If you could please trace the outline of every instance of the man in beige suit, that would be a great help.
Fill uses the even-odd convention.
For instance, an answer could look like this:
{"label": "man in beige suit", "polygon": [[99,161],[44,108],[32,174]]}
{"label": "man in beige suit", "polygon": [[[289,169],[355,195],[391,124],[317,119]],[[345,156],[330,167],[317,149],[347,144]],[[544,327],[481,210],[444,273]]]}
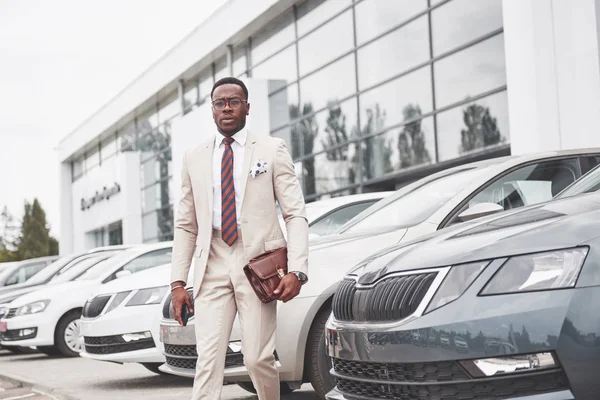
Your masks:
{"label": "man in beige suit", "polygon": [[[215,83],[211,95],[214,121],[216,125],[215,136],[197,148],[186,153],[183,159],[181,197],[175,223],[171,284],[174,314],[181,325],[181,309],[184,303],[197,312],[195,327],[198,353],[193,399],[219,399],[221,394],[226,353],[235,316],[239,314],[244,361],[260,400],[279,400],[279,379],[274,358],[277,302],[262,304],[242,271],[249,260],[265,252],[288,246],[288,274],[283,277],[277,291],[280,300],[286,302],[298,295],[302,284],[307,282],[308,228],[302,191],[284,141],[270,136],[255,136],[245,128],[246,117],[249,113],[248,90],[242,81],[234,78],[224,78]],[[195,258],[193,283],[194,305],[184,288],[191,263]],[[287,243],[279,224],[276,209],[277,200],[286,223]]]}

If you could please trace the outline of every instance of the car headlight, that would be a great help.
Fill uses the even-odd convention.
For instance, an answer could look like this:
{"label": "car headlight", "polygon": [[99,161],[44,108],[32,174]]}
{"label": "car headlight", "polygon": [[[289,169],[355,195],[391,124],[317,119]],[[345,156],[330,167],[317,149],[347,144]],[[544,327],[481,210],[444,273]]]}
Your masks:
{"label": "car headlight", "polygon": [[50,300],[41,300],[43,301],[38,301],[25,305],[22,306],[17,309],[16,314],[17,316],[33,314],[41,312],[43,312],[46,308],[50,302]]}
{"label": "car headlight", "polygon": [[129,301],[125,306],[134,306],[155,304],[159,304],[162,300],[168,289],[168,286],[160,286],[162,287],[157,287],[139,290]]}
{"label": "car headlight", "polygon": [[503,294],[567,288],[575,286],[580,271],[589,250],[586,246],[576,248],[517,256],[508,259],[482,290],[481,295]]}
{"label": "car headlight", "polygon": [[107,313],[117,308],[127,297],[132,292],[130,291],[126,291],[124,292],[120,292],[116,294],[115,295],[109,306],[107,308],[105,312],[106,313]]}
{"label": "car headlight", "polygon": [[427,313],[439,308],[459,298],[468,288],[479,275],[482,270],[491,262],[489,260],[484,262],[477,262],[466,264],[457,265],[452,267],[435,294],[425,311]]}

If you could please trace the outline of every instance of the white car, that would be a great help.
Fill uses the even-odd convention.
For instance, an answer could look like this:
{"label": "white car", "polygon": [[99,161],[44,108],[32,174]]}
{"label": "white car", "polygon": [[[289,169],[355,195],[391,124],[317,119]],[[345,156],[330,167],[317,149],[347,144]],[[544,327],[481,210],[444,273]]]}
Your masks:
{"label": "white car", "polygon": [[[311,238],[328,235],[333,233],[343,225],[360,213],[383,198],[389,196],[394,191],[377,192],[357,194],[335,197],[311,202],[306,204],[306,212],[309,225],[309,234]],[[285,222],[281,214],[279,207],[277,207],[277,211],[280,225],[284,234],[286,233]]]}
{"label": "white car", "polygon": [[167,293],[171,268],[169,263],[131,276],[122,278],[104,285],[101,290],[86,302],[81,320],[81,330],[84,340],[84,350],[80,354],[83,358],[120,363],[139,363],[152,372],[159,373],[158,367],[165,362],[162,343],[158,340],[161,311],[161,303]]}
{"label": "white car", "polygon": [[7,313],[0,322],[0,344],[10,346],[35,346],[41,351],[47,354],[59,354],[65,356],[78,356],[83,348],[83,339],[80,329],[80,319],[83,307],[87,299],[94,293],[101,291],[102,286],[118,278],[126,276],[170,262],[172,253],[172,241],[151,245],[145,245],[121,252],[91,268],[74,280],[35,291],[13,300]]}
{"label": "white car", "polygon": [[[331,362],[326,353],[324,331],[326,322],[331,312],[331,301],[340,281],[352,267],[375,252],[400,242],[415,239],[448,226],[505,210],[547,201],[579,178],[600,160],[600,149],[582,149],[497,158],[459,166],[436,173],[406,186],[364,211],[332,235],[311,241],[309,252],[309,280],[297,298],[290,302],[278,304],[276,353],[280,377],[284,391],[299,388],[302,383],[310,382],[321,400],[334,386],[334,381],[330,374]],[[167,363],[160,367],[162,371],[178,375],[193,377],[195,360],[189,356],[195,351],[193,322],[181,328],[169,313],[165,313],[161,322],[161,339],[164,343]],[[239,382],[240,386],[252,391],[252,385],[241,356],[229,354],[225,377],[227,381]],[[234,332],[229,340],[237,345],[240,339]],[[171,302],[168,295],[164,302]],[[187,357],[180,356],[185,350]]]}

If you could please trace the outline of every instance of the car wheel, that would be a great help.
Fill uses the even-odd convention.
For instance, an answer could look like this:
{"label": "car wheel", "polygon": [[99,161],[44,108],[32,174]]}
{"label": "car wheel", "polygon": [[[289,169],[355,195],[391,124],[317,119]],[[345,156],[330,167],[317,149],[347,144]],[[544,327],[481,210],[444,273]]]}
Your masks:
{"label": "car wheel", "polygon": [[[252,382],[250,381],[246,381],[242,382],[236,382],[237,385],[243,389],[251,393],[255,394],[257,393],[255,388]],[[293,392],[294,390],[289,387],[287,383],[283,382],[280,382],[280,394],[283,395],[288,394]]]}
{"label": "car wheel", "polygon": [[44,354],[48,355],[49,356],[58,356],[61,354],[60,353],[56,347],[52,346],[38,346],[37,349]]}
{"label": "car wheel", "polygon": [[163,364],[157,363],[142,363],[141,365],[149,371],[160,375],[167,375],[164,372],[159,370],[159,366]]}
{"label": "car wheel", "polygon": [[55,334],[55,345],[61,355],[68,357],[75,357],[79,356],[79,353],[83,351],[83,337],[81,333],[80,324],[81,310],[74,310],[64,315],[58,323]]}
{"label": "car wheel", "polygon": [[307,342],[307,349],[305,355],[305,368],[306,374],[316,393],[320,399],[324,400],[326,394],[334,388],[336,384],[335,379],[331,376],[330,371],[332,367],[332,363],[326,352],[325,339],[325,325],[331,312],[331,307],[329,304],[317,314],[310,329]]}

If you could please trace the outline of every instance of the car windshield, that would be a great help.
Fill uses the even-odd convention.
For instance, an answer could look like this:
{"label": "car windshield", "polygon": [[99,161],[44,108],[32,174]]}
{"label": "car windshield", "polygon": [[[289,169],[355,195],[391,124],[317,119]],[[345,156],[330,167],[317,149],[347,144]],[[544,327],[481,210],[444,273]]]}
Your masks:
{"label": "car windshield", "polygon": [[590,171],[578,180],[576,181],[556,196],[556,198],[562,198],[569,197],[581,194],[593,192],[600,190],[600,166],[597,167]]}
{"label": "car windshield", "polygon": [[73,261],[73,257],[68,256],[66,257],[62,257],[48,266],[28,280],[28,284],[29,283],[33,285],[38,285],[46,283],[52,278],[66,266],[73,262],[77,261],[77,259]]}
{"label": "car windshield", "polygon": [[[310,225],[310,223],[328,211],[331,207],[330,205],[319,203],[321,202],[314,202],[312,203],[306,203],[305,207],[308,221]],[[280,224],[284,224],[283,217],[281,211],[279,207],[277,207],[277,214],[279,221],[280,219]]]}
{"label": "car windshield", "polygon": [[437,179],[423,185],[399,198],[382,208],[372,211],[368,214],[359,215],[359,219],[339,233],[354,233],[390,227],[408,227],[416,225],[423,221],[460,191],[470,182],[486,172],[488,168],[484,167],[460,171]]}
{"label": "car windshield", "polygon": [[100,262],[86,271],[82,274],[73,280],[79,281],[94,280],[100,278],[108,272],[112,272],[115,266],[121,263],[126,261],[134,255],[139,252],[136,250],[125,250],[106,260]]}
{"label": "car windshield", "polygon": [[71,264],[61,270],[52,278],[50,282],[54,283],[58,283],[67,282],[72,280],[81,275],[94,266],[100,262],[109,258],[109,253],[101,255],[83,258],[77,260]]}

